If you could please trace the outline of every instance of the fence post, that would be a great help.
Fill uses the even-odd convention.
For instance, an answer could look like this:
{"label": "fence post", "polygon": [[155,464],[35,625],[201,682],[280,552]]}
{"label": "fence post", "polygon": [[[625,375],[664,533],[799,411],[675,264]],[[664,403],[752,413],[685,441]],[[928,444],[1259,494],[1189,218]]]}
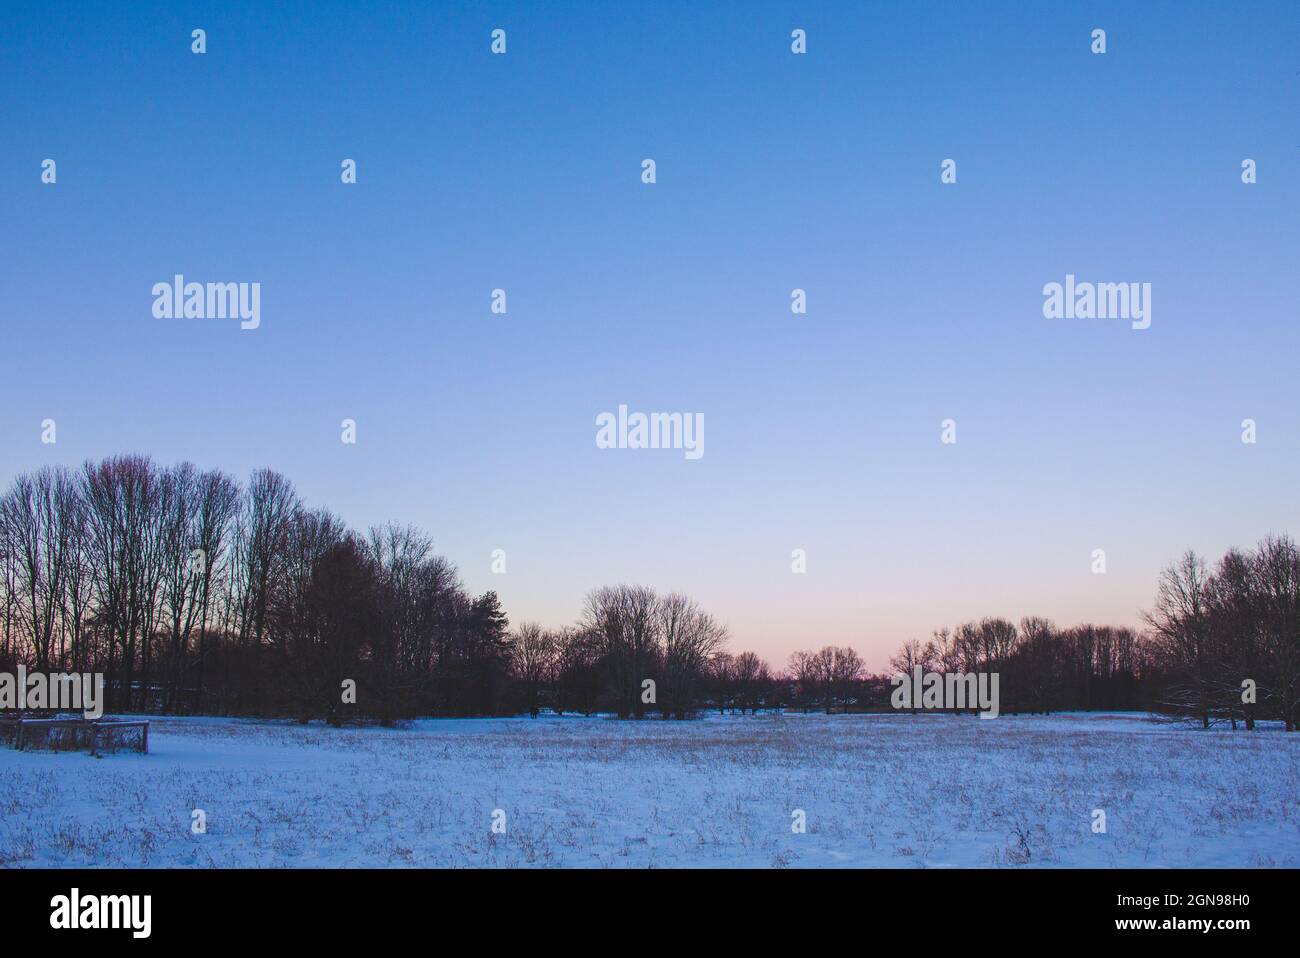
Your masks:
{"label": "fence post", "polygon": [[148,755],[148,743],[149,723],[145,722],[143,730],[143,753]]}

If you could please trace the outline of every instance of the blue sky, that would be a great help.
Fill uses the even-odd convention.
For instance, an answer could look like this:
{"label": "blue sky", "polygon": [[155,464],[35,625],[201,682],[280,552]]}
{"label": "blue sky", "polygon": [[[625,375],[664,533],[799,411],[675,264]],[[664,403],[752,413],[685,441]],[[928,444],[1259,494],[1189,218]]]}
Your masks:
{"label": "blue sky", "polygon": [[[474,590],[497,589],[514,621],[569,622],[592,586],[626,580],[690,592],[731,625],[735,644],[782,663],[792,648],[853,644],[878,669],[902,640],[986,613],[1135,624],[1161,566],[1189,546],[1213,555],[1271,532],[1297,532],[1297,167],[1300,162],[1300,4],[630,4],[87,4],[5,7],[0,19],[0,287],[5,318],[0,396],[0,482],[41,465],[131,451],[247,473],[271,465],[357,528],[394,518],[425,526]],[[192,280],[261,282],[262,326],[153,318],[151,287],[178,272]],[[596,449],[595,416],[618,408],[703,413],[707,454]],[[1152,324],[1043,318],[1041,287],[1070,273],[1089,281],[1152,283]],[[507,290],[508,315],[489,312],[491,289]],[[793,288],[807,289],[808,315],[790,314]],[[357,445],[339,442],[341,419],[357,420]],[[357,160],[358,183],[340,184],[341,159]],[[1107,550],[1108,574],[1090,574],[1092,549]],[[939,183],[942,159],[958,161],[958,183]],[[939,443],[942,419],[958,421],[958,443]],[[508,54],[488,52],[495,27],[507,30]],[[508,574],[490,573],[491,550],[506,549]],[[39,182],[44,158],[58,161],[58,184]],[[793,28],[807,30],[808,54],[790,53]],[[793,548],[807,550],[808,574],[790,573]],[[1258,421],[1258,444],[1239,442],[1245,417]],[[1257,160],[1258,184],[1241,184],[1240,162]],[[40,443],[42,419],[58,421],[58,443]],[[1094,27],[1107,30],[1107,53],[1089,52]],[[190,53],[193,28],[207,30],[207,53]],[[639,181],[645,157],[656,159],[657,183]]]}

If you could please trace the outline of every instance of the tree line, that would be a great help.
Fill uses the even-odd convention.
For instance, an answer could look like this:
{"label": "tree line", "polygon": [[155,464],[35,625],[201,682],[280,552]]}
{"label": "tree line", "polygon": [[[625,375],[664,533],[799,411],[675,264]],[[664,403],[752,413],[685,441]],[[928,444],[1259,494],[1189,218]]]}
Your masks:
{"label": "tree line", "polygon": [[389,721],[410,714],[490,714],[502,708],[512,661],[507,619],[494,592],[472,597],[463,588],[453,565],[434,553],[431,538],[413,527],[390,524],[358,534],[327,510],[305,506],[287,478],[271,470],[256,471],[245,484],[218,470],[202,471],[188,463],[163,468],[144,456],[124,455],[86,463],[79,471],[55,466],[17,477],[0,500],[1,670],[21,662],[39,671],[103,672],[109,709],[323,717],[336,723],[353,714]]}
{"label": "tree line", "polygon": [[[795,652],[781,671],[751,652],[730,653],[727,628],[690,597],[624,584],[590,592],[576,623],[555,629],[524,622],[513,631],[494,591],[472,596],[425,532],[392,523],[357,533],[327,510],[304,505],[288,478],[264,468],[242,483],[225,473],[183,464],[163,468],[144,456],[129,455],[19,475],[0,499],[0,672],[22,663],[39,671],[103,672],[109,709],[392,721],[409,716],[611,712],[624,718],[687,718],[708,709],[739,712],[785,707],[831,711],[890,709],[891,676],[870,674],[855,649],[835,646]],[[1281,719],[1290,730],[1300,727],[1300,554],[1290,537],[1269,537],[1252,550],[1231,550],[1212,568],[1190,551],[1161,574],[1145,629],[1089,625],[1062,628],[1040,617],[979,619],[906,643],[890,661],[892,672],[999,672],[1002,712],[1149,708],[1252,728],[1259,719]]]}
{"label": "tree line", "polygon": [[929,641],[909,640],[890,661],[892,669],[907,675],[916,667],[935,672],[1000,672],[1002,712],[1044,712],[1068,709],[1148,709],[1194,718],[1205,728],[1218,721],[1252,730],[1259,719],[1280,720],[1288,732],[1300,727],[1300,551],[1290,536],[1268,536],[1252,550],[1231,549],[1213,566],[1190,550],[1160,573],[1153,607],[1142,615],[1146,629],[1085,625],[1062,629],[1045,619],[1029,616],[1017,624],[995,617],[936,632]]}
{"label": "tree line", "polygon": [[[612,711],[637,718],[651,710],[664,717],[683,717],[708,709],[737,712],[784,708],[833,712],[890,710],[895,675],[998,672],[1001,713],[1046,713],[1065,710],[1150,710],[1195,718],[1204,728],[1221,721],[1252,730],[1260,719],[1280,720],[1288,731],[1300,728],[1300,551],[1288,536],[1266,537],[1254,550],[1231,549],[1213,569],[1191,551],[1161,573],[1153,607],[1142,615],[1146,629],[1088,624],[1061,628],[1047,618],[1028,616],[1016,622],[993,616],[934,631],[928,640],[910,640],[890,659],[890,673],[871,674],[854,648],[833,646],[793,652],[784,671],[776,670],[750,651],[734,655],[725,650],[726,631],[683,596],[657,597],[651,589],[624,586],[597,590],[589,596],[584,617],[576,626],[550,631],[528,623],[517,632],[528,711]],[[655,680],[662,697],[653,706],[638,698],[637,682]]]}
{"label": "tree line", "polygon": [[19,662],[39,672],[100,672],[106,677],[105,706],[113,710],[323,718],[334,723],[362,717],[387,723],[416,715],[495,715],[548,710],[686,718],[706,700],[715,679],[723,683],[722,700],[733,707],[758,708],[771,672],[755,655],[726,653],[727,629],[689,597],[635,586],[605,587],[590,592],[578,623],[557,630],[526,623],[513,631],[495,593],[468,594],[451,562],[434,552],[431,537],[415,527],[389,523],[359,534],[326,509],[307,507],[285,476],[264,468],[242,483],[220,470],[203,471],[188,462],[166,468],[143,456],[125,454],[71,468],[51,467],[18,476],[0,499],[0,671],[14,671]]}

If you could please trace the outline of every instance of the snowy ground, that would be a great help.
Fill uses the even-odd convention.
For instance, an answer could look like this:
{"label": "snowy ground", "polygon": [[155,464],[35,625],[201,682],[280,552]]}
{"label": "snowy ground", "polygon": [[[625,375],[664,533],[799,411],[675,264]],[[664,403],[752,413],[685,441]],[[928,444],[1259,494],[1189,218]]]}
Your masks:
{"label": "snowy ground", "polygon": [[[1271,728],[1252,733],[1193,729],[1136,716],[1070,714],[1044,717],[834,716],[792,714],[710,718],[686,723],[569,718],[419,721],[403,729],[344,729],[242,720],[153,719],[149,756],[0,751],[0,866],[759,866],[1136,866],[1300,866],[1300,737]],[[206,811],[207,834],[191,833],[192,810]],[[795,808],[806,812],[806,834],[791,832]],[[1092,832],[1093,809],[1106,812],[1106,834]],[[493,810],[505,812],[505,834],[491,834]]]}

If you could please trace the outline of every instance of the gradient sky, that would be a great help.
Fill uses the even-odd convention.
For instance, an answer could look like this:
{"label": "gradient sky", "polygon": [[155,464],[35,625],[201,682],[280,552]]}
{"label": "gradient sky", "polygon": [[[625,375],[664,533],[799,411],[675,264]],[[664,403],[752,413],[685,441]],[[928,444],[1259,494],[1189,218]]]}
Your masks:
{"label": "gradient sky", "polygon": [[[247,474],[268,465],[357,528],[394,518],[425,526],[473,590],[497,589],[513,621],[571,622],[590,587],[627,580],[691,593],[732,627],[733,643],[782,664],[793,648],[850,643],[878,670],[901,641],[982,614],[1136,624],[1161,567],[1189,546],[1213,556],[1273,532],[1297,532],[1300,63],[1300,4],[560,3],[6,4],[0,12],[0,482],[38,466],[131,451]],[[226,320],[155,320],[150,287],[180,272],[190,280],[262,282],[262,328],[249,332]],[[1044,319],[1041,288],[1069,272],[1083,280],[1152,283],[1152,328],[1135,332],[1123,321]],[[595,448],[595,416],[618,407],[705,414],[705,456]],[[489,313],[492,288],[508,291],[508,316]],[[808,290],[808,315],[790,314],[792,288]],[[494,27],[508,30],[508,54],[489,54]],[[342,158],[358,161],[358,184],[339,183]],[[939,184],[940,161],[957,160],[958,184]],[[790,53],[792,28],[808,30],[808,54]],[[58,185],[40,184],[43,158],[57,159]],[[357,445],[339,442],[342,418],[358,421]],[[958,444],[941,445],[939,422],[957,420]],[[1107,29],[1108,53],[1088,51],[1093,27]],[[192,28],[207,29],[208,53],[190,53]],[[1108,574],[1090,574],[1092,549],[1107,550]],[[1244,157],[1258,161],[1258,184],[1239,182]],[[808,551],[807,575],[790,573],[793,548]],[[1239,441],[1244,417],[1258,421],[1258,444]],[[58,444],[40,444],[44,418],[58,421]],[[657,160],[658,183],[639,182],[644,157]],[[495,548],[507,550],[508,574],[490,573]]]}

